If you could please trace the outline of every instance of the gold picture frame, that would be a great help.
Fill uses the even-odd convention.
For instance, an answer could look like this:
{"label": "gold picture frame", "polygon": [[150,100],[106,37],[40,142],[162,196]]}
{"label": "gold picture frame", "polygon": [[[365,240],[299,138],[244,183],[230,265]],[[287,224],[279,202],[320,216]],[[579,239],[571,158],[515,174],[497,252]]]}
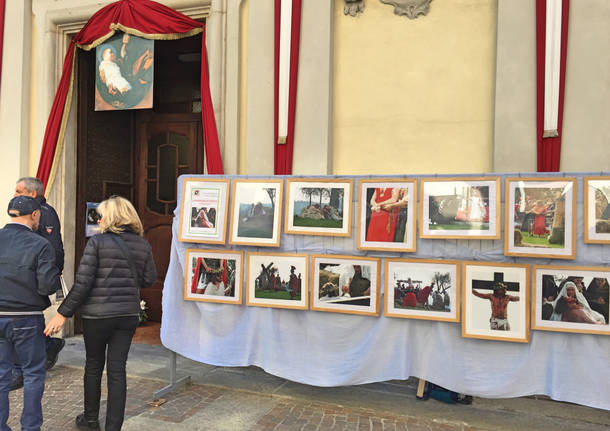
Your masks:
{"label": "gold picture frame", "polygon": [[[530,315],[529,310],[529,265],[490,262],[464,261],[462,265],[462,337],[471,338],[527,343],[529,342]],[[504,297],[500,292],[504,289]]]}
{"label": "gold picture frame", "polygon": [[584,178],[584,242],[595,244],[610,244],[610,176],[589,176]]}
{"label": "gold picture frame", "polygon": [[379,316],[380,284],[380,259],[365,256],[325,255],[320,254],[311,256],[311,270],[310,309],[320,311],[376,316]]}
{"label": "gold picture frame", "polygon": [[232,204],[229,243],[237,245],[276,247],[280,246],[280,236],[283,200],[283,179],[262,178],[264,179],[234,179],[232,186]]}
{"label": "gold picture frame", "polygon": [[576,177],[515,177],[505,179],[505,248],[504,252],[506,256],[536,257],[543,257],[559,259],[574,259],[576,255]]}
{"label": "gold picture frame", "polygon": [[450,177],[448,178],[424,178],[420,180],[420,212],[419,217],[420,237],[430,239],[500,239],[500,177]]}
{"label": "gold picture frame", "polygon": [[182,177],[182,191],[180,204],[178,237],[181,242],[203,243],[210,244],[224,244],[225,240],[230,181],[226,179],[219,179],[195,177]]}
{"label": "gold picture frame", "polygon": [[593,334],[610,335],[610,327],[608,316],[610,304],[609,297],[610,267],[534,265],[532,269],[532,290],[531,311],[532,329],[537,330]]}
{"label": "gold picture frame", "polygon": [[360,180],[358,184],[357,240],[357,249],[402,252],[416,252],[417,184],[417,179],[386,178],[382,179]]}
{"label": "gold picture frame", "polygon": [[407,259],[389,258],[384,260],[384,315],[391,317],[452,322],[460,322],[460,304],[461,300],[460,291],[461,280],[460,273],[460,262],[455,260]]}
{"label": "gold picture frame", "polygon": [[[346,237],[351,236],[351,221],[353,186],[353,179],[335,178],[328,179],[322,178],[294,178],[287,181],[286,218],[284,232],[290,234],[314,235]],[[313,199],[314,195],[318,198],[316,203]]]}
{"label": "gold picture frame", "polygon": [[307,310],[309,305],[308,284],[308,264],[309,258],[308,254],[249,252],[245,255],[247,260],[246,293],[246,305],[251,306],[281,308],[303,310]]}
{"label": "gold picture frame", "polygon": [[215,302],[219,303],[242,304],[242,296],[243,251],[211,250],[189,248],[185,250],[184,297],[185,301]]}

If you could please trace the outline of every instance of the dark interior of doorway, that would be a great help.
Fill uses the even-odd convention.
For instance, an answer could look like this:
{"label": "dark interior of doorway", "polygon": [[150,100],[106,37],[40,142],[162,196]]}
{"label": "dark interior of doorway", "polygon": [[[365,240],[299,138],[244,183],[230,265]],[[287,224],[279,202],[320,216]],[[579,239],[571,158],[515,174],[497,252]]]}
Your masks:
{"label": "dark interior of doorway", "polygon": [[[182,173],[203,173],[203,146],[201,128],[200,71],[201,35],[170,41],[155,41],[153,109],[141,110],[101,111],[95,112],[94,108],[96,67],[95,62],[95,50],[87,51],[78,50],[77,64],[78,118],[77,166],[75,268],[77,268],[87,241],[85,234],[86,202],[99,202],[113,195],[120,195],[132,201],[139,213],[149,210],[161,212],[159,218],[171,218],[175,205],[176,177]],[[169,261],[169,242],[151,238],[159,278],[156,289],[143,289],[141,295],[147,302],[149,319],[153,322],[161,322],[161,289]],[[149,154],[163,155],[162,151],[172,146],[176,147],[176,157],[173,167],[162,169],[152,163]],[[180,147],[187,139],[179,133],[183,130],[190,130],[190,152],[185,153]],[[151,194],[151,190],[166,191],[159,204]],[[155,124],[155,136],[145,135],[147,124]],[[76,333],[80,333],[82,329],[78,315],[75,324]],[[179,162],[183,154],[188,154],[190,163]],[[144,226],[154,223],[154,217],[149,217]],[[166,123],[168,131],[161,130]],[[145,161],[141,155],[146,152]]]}

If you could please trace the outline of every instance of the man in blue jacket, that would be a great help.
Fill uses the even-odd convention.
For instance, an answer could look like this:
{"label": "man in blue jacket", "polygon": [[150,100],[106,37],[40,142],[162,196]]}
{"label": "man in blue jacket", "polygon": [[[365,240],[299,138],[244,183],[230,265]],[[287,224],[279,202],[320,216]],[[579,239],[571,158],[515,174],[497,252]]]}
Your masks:
{"label": "man in blue jacket", "polygon": [[9,391],[15,357],[22,366],[24,381],[24,397],[21,430],[39,430],[42,424],[42,398],[44,389],[46,356],[45,349],[43,310],[50,306],[49,296],[59,288],[59,270],[55,264],[55,256],[51,243],[35,233],[39,224],[41,209],[40,203],[36,199],[26,196],[16,196],[10,202],[7,210],[13,221],[0,230],[0,429],[9,430],[7,423],[9,412]]}
{"label": "man in blue jacket", "polygon": [[[35,198],[40,204],[40,220],[36,233],[49,241],[54,249],[55,259],[55,264],[59,269],[61,275],[64,265],[64,252],[59,218],[54,208],[46,202],[43,191],[44,189],[42,182],[37,178],[33,177],[23,177],[18,180],[15,187],[15,192],[14,196],[29,196]],[[46,367],[47,370],[53,367],[57,361],[59,353],[65,345],[65,340],[59,338],[45,337],[47,358]],[[11,391],[23,387],[23,377],[20,367],[16,364],[11,385]]]}

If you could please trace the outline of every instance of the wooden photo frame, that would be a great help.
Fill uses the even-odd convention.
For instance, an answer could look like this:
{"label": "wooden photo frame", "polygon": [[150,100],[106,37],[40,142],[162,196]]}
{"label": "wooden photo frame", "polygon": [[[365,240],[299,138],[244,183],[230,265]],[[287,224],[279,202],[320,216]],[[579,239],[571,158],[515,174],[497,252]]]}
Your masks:
{"label": "wooden photo frame", "polygon": [[517,342],[529,343],[529,265],[524,265],[505,263],[466,262],[462,263],[462,337]]}
{"label": "wooden photo frame", "polygon": [[610,244],[610,176],[599,176],[595,177],[584,177],[584,241],[585,243]]}
{"label": "wooden photo frame", "polygon": [[420,238],[467,239],[500,239],[500,177],[456,177],[454,178],[438,178],[422,179],[420,186]]}
{"label": "wooden photo frame", "polygon": [[308,262],[309,258],[307,254],[275,253],[265,253],[251,252],[246,254],[247,264],[246,289],[246,301],[248,306],[253,306],[298,309],[304,310],[308,309]]}
{"label": "wooden photo frame", "polygon": [[575,227],[576,213],[576,179],[564,177],[552,178],[517,178],[506,178],[505,205],[506,209],[505,226],[505,256],[544,257],[559,259],[574,259],[576,252],[576,231]]}
{"label": "wooden photo frame", "polygon": [[452,260],[394,259],[385,259],[384,272],[385,276],[384,315],[394,317],[453,322],[460,322],[460,262]]}
{"label": "wooden photo frame", "polygon": [[363,250],[374,250],[404,252],[416,252],[417,181],[400,179],[359,180],[357,223],[357,248]]}
{"label": "wooden photo frame", "polygon": [[278,247],[280,243],[280,233],[283,199],[283,179],[237,179],[233,181],[232,190],[232,205],[229,244],[260,246]]}
{"label": "wooden photo frame", "polygon": [[362,256],[324,255],[313,255],[311,263],[311,310],[377,316],[379,312],[379,305],[380,291],[379,287],[380,267],[380,259]]}
{"label": "wooden photo frame", "polygon": [[287,179],[287,190],[285,232],[291,234],[334,236],[349,237],[351,233],[351,221],[353,180],[340,178],[334,179],[325,179],[316,178],[312,179]]}
{"label": "wooden photo frame", "polygon": [[532,277],[533,293],[531,314],[532,322],[532,329],[540,330],[610,335],[609,312],[609,295],[610,267],[573,267],[547,266],[535,265],[532,271]]}
{"label": "wooden photo frame", "polygon": [[213,302],[237,304],[242,304],[242,282],[243,252],[239,251],[219,250],[186,249],[185,256],[184,300],[191,301]]}
{"label": "wooden photo frame", "polygon": [[210,179],[191,177],[183,177],[182,182],[182,192],[180,204],[179,232],[178,237],[180,241],[185,242],[216,244],[225,244],[225,239],[228,203],[229,197],[229,180],[221,179]]}

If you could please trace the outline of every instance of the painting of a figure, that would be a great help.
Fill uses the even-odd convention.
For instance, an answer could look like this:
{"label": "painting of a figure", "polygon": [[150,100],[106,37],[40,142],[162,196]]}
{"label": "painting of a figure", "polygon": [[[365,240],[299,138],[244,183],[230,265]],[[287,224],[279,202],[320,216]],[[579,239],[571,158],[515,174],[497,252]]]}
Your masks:
{"label": "painting of a figure", "polygon": [[153,107],[154,50],[154,41],[124,33],[118,32],[96,48],[95,111],[134,109],[148,109]]}

